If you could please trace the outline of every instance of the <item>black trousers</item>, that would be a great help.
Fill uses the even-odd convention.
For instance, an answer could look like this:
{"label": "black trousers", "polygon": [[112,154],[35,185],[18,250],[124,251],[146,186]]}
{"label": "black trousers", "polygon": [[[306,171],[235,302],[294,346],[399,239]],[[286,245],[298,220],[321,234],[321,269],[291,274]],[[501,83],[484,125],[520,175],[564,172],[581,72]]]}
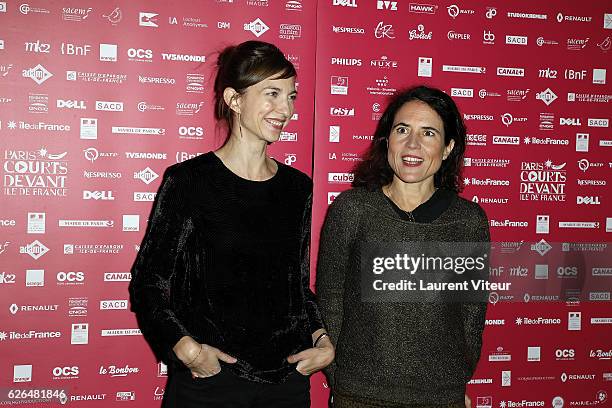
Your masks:
{"label": "black trousers", "polygon": [[310,408],[310,384],[309,377],[302,375],[296,371],[282,384],[271,384],[259,383],[243,379],[235,375],[228,369],[222,369],[220,373],[211,377],[193,379],[188,371],[171,373],[164,393],[163,408],[290,408]]}

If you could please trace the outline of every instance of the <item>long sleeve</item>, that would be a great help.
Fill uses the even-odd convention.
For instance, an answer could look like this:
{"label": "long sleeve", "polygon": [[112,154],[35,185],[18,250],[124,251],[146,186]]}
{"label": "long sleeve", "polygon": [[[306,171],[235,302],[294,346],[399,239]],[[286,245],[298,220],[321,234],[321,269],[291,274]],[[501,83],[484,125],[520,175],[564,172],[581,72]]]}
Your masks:
{"label": "long sleeve", "polygon": [[[463,320],[464,336],[467,349],[466,359],[469,369],[468,380],[471,378],[476,369],[480,357],[482,345],[482,337],[485,325],[487,306],[487,301],[475,303],[462,303],[461,310]],[[487,216],[481,208],[480,210],[478,228],[476,235],[478,238],[474,241],[490,243],[490,236]],[[487,277],[489,267],[488,262],[486,264]]]}
{"label": "long sleeve", "polygon": [[310,333],[314,333],[317,330],[324,327],[323,320],[314,294],[310,288],[310,250],[312,207],[312,192],[307,201],[304,212],[302,226],[303,224],[301,250],[301,265],[300,265],[302,284],[305,300],[305,306],[310,328]]}
{"label": "long sleeve", "polygon": [[177,264],[180,260],[179,254],[190,224],[184,214],[184,183],[175,167],[169,167],[165,173],[149,218],[149,223],[137,257],[131,269],[132,278],[129,287],[132,311],[136,314],[142,333],[159,359],[165,359],[172,356],[171,350],[181,337],[190,333],[176,316],[171,306],[171,287]]}
{"label": "long sleeve", "polygon": [[[326,323],[332,342],[336,347],[339,338],[343,320],[344,284],[348,266],[350,249],[354,241],[355,232],[358,224],[358,215],[346,192],[336,198],[329,208],[323,227],[320,239],[317,267],[316,294],[323,318]],[[330,385],[333,385],[336,360],[325,369]]]}

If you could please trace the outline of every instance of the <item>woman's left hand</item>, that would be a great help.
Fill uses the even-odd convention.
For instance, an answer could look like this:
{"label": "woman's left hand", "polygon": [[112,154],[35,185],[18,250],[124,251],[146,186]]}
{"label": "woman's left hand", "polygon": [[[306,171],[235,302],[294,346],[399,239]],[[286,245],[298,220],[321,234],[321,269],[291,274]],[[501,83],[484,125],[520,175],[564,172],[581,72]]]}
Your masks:
{"label": "woman's left hand", "polygon": [[287,360],[290,364],[297,363],[296,370],[301,374],[306,376],[314,373],[328,366],[333,360],[335,356],[335,349],[328,336],[326,336],[320,339],[316,347],[310,348],[288,357]]}

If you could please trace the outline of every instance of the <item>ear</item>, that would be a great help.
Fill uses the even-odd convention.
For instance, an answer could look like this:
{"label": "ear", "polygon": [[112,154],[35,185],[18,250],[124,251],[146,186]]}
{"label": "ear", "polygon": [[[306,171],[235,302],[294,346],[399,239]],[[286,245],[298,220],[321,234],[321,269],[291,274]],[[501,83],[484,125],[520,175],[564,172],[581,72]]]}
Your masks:
{"label": "ear", "polygon": [[234,88],[228,87],[224,89],[223,96],[225,102],[230,108],[231,109],[237,113],[240,113],[240,106],[238,100],[240,96],[240,95]]}
{"label": "ear", "polygon": [[451,139],[448,145],[446,146],[445,147],[443,155],[443,160],[446,160],[452,151],[452,150],[454,146],[454,139]]}

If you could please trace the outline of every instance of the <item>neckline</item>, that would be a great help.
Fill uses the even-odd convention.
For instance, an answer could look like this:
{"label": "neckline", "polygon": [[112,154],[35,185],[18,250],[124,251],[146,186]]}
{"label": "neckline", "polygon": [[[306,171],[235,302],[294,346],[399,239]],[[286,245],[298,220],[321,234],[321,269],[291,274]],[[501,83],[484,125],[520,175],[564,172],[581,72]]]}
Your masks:
{"label": "neckline", "polygon": [[226,170],[224,171],[237,179],[249,183],[265,183],[270,182],[275,180],[279,174],[281,170],[281,163],[275,159],[271,158],[277,165],[276,171],[270,178],[262,180],[253,180],[245,178],[240,176],[234,172],[228,167],[227,167],[223,161],[220,157],[216,155],[214,151],[210,152],[222,169]]}
{"label": "neckline", "polygon": [[437,189],[429,199],[410,212],[405,211],[401,208],[382,191],[382,187],[377,191],[379,191],[397,215],[404,221],[420,223],[431,223],[441,216],[449,207],[453,200],[454,194],[452,191],[441,188]]}

